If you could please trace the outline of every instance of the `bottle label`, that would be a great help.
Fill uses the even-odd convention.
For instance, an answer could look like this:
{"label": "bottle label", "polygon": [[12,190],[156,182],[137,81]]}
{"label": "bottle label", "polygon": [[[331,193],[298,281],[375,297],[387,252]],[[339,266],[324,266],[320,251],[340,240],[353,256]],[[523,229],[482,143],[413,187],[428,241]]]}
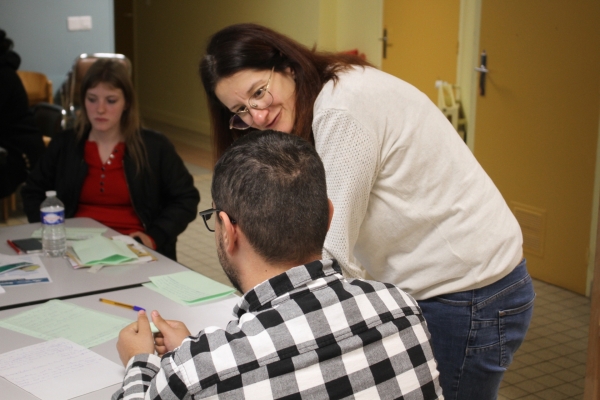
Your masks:
{"label": "bottle label", "polygon": [[47,212],[41,211],[41,220],[43,224],[48,225],[55,225],[59,224],[64,223],[64,210],[59,210],[61,211],[57,211]]}

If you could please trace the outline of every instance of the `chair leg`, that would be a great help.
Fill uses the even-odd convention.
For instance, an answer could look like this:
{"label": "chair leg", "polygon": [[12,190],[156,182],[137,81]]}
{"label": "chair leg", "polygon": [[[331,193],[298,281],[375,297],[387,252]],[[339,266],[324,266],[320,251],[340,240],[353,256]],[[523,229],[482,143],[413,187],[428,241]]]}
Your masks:
{"label": "chair leg", "polygon": [[11,210],[12,212],[16,211],[17,207],[16,193],[13,193],[11,196]]}

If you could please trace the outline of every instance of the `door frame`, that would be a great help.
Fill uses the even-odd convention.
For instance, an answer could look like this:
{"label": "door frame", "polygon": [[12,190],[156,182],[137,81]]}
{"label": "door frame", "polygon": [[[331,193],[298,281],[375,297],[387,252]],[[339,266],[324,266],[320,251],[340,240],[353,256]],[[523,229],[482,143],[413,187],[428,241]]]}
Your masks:
{"label": "door frame", "polygon": [[461,92],[461,99],[463,108],[467,122],[467,145],[474,153],[475,141],[475,125],[477,94],[477,80],[478,76],[473,67],[478,66],[479,50],[479,45],[481,21],[481,6],[482,0],[460,0],[460,7],[459,36],[459,46],[457,60],[457,75],[456,80]]}
{"label": "door frame", "polygon": [[[600,320],[600,285],[595,285],[592,289],[590,317],[586,369],[584,392],[584,400],[600,400],[600,395],[600,328],[599,324]],[[600,283],[600,254],[596,254],[594,280]]]}

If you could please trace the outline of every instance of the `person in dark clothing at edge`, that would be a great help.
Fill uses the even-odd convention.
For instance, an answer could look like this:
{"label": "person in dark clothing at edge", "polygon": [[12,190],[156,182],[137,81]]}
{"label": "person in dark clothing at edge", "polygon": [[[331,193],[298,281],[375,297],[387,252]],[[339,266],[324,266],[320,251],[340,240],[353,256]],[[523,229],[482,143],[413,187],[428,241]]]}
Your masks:
{"label": "person in dark clothing at edge", "polygon": [[27,94],[22,82],[17,73],[21,60],[20,56],[12,50],[14,42],[9,38],[4,30],[0,29],[0,146],[7,152],[2,155],[3,160],[0,164],[0,199],[14,192],[20,184],[26,180],[28,172],[38,161],[44,150],[44,145],[42,137],[37,128],[31,111],[29,107]]}

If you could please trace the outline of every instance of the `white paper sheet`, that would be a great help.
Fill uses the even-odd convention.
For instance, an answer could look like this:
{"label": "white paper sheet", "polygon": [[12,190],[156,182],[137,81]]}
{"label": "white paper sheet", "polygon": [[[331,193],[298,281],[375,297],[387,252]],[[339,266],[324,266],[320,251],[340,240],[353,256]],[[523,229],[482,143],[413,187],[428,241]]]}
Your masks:
{"label": "white paper sheet", "polygon": [[123,367],[85,348],[63,338],[60,338],[19,349],[0,355],[0,375],[9,381],[43,400],[54,400],[69,399],[99,390],[106,387],[122,382],[125,371]]}

